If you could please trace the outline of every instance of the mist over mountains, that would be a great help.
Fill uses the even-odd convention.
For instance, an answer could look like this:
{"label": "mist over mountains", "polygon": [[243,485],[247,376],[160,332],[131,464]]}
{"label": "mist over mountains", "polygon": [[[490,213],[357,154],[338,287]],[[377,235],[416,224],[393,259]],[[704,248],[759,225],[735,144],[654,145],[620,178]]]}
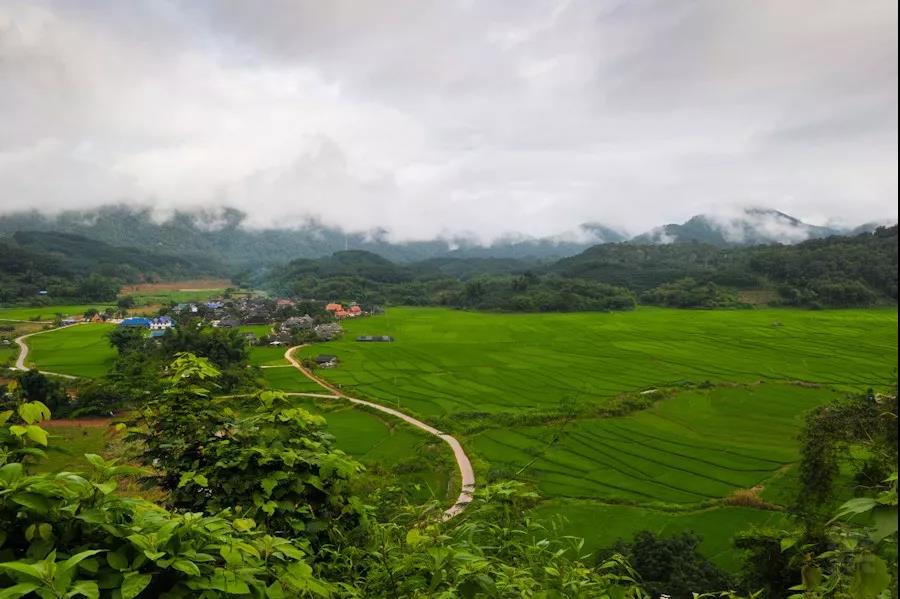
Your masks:
{"label": "mist over mountains", "polygon": [[704,243],[719,247],[758,245],[774,243],[792,244],[811,239],[874,230],[876,224],[866,224],[854,228],[812,225],[779,211],[754,208],[730,215],[697,215],[680,224],[666,224],[634,237],[601,223],[584,223],[577,230],[541,238],[510,234],[484,244],[465,235],[423,241],[393,242],[388,231],[377,229],[365,232],[347,232],[312,221],[298,228],[251,229],[244,226],[246,214],[230,207],[216,212],[176,212],[164,220],[156,219],[149,208],[136,208],[120,205],[85,211],[66,211],[52,217],[36,211],[0,215],[0,238],[10,238],[18,231],[53,231],[79,235],[112,245],[137,247],[165,254],[184,256],[201,256],[208,260],[218,260],[237,268],[285,262],[298,258],[317,258],[347,249],[371,251],[395,262],[411,262],[433,258],[504,258],[548,260],[575,255],[596,244],[630,242],[643,244]]}

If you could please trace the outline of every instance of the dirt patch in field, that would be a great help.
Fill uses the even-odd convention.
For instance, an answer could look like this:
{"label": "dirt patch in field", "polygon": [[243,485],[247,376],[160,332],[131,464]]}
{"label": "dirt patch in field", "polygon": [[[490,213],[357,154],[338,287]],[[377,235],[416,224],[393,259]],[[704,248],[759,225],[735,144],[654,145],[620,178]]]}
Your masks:
{"label": "dirt patch in field", "polygon": [[772,302],[776,301],[779,297],[778,293],[774,290],[768,289],[752,289],[750,290],[742,290],[738,291],[738,299],[742,302],[754,305],[767,305]]}
{"label": "dirt patch in field", "polygon": [[766,510],[779,511],[782,509],[780,506],[764,501],[760,496],[765,487],[761,484],[748,489],[737,489],[724,499],[724,503],[732,506],[749,507]]}
{"label": "dirt patch in field", "polygon": [[163,305],[159,303],[154,303],[135,307],[128,310],[129,315],[150,316],[156,315],[162,307]]}
{"label": "dirt patch in field", "polygon": [[187,280],[152,283],[145,283],[123,286],[120,290],[121,295],[140,293],[148,294],[158,291],[192,291],[216,289],[223,289],[234,286],[228,279],[191,279]]}

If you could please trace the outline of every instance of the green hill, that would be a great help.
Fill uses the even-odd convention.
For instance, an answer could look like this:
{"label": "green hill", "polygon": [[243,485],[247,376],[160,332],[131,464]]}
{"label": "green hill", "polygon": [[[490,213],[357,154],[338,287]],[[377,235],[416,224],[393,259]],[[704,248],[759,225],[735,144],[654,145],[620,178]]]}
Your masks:
{"label": "green hill", "polygon": [[39,298],[39,291],[47,291],[47,297],[54,301],[68,300],[107,301],[114,299],[121,283],[146,280],[173,279],[226,274],[226,268],[213,259],[197,256],[174,256],[132,247],[115,246],[78,235],[56,232],[30,231],[18,231],[5,241],[0,240],[0,301],[11,302]]}

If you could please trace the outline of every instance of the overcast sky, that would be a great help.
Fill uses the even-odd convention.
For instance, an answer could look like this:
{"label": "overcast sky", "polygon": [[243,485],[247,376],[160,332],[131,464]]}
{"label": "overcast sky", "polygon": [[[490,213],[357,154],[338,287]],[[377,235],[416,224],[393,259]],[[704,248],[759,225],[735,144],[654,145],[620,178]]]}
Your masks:
{"label": "overcast sky", "polygon": [[37,208],[49,211],[123,202],[166,209],[232,205],[248,212],[253,225],[295,224],[310,216],[354,231],[384,226],[399,240],[466,230],[486,238],[509,231],[551,235],[591,220],[635,232],[705,211],[728,211],[747,205],[777,208],[819,224],[831,219],[852,223],[897,217],[897,0],[783,0],[387,1],[313,0],[130,2],[4,0],[0,6],[0,210]]}

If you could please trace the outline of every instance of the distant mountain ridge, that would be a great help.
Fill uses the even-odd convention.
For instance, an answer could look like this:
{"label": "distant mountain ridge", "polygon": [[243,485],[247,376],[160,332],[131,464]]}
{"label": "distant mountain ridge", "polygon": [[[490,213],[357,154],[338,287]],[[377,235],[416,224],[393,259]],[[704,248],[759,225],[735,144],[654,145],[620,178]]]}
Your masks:
{"label": "distant mountain ridge", "polygon": [[177,212],[161,223],[154,219],[150,210],[119,205],[87,211],[68,211],[55,216],[47,216],[35,211],[0,216],[0,239],[12,237],[17,231],[53,231],[84,236],[112,245],[137,247],[155,253],[181,256],[189,260],[213,260],[240,269],[287,262],[299,258],[318,258],[348,249],[369,251],[401,264],[436,258],[480,258],[549,261],[575,255],[597,244],[627,242],[645,244],[657,244],[698,242],[720,247],[799,242],[833,235],[873,231],[875,224],[848,229],[810,225],[779,211],[752,208],[732,217],[698,215],[681,224],[668,224],[632,238],[615,229],[596,222],[583,224],[575,231],[560,235],[538,238],[516,235],[506,236],[484,245],[465,237],[398,243],[389,240],[387,231],[377,229],[363,233],[348,233],[312,221],[299,228],[252,230],[244,227],[245,213],[229,208],[214,212]]}
{"label": "distant mountain ridge", "polygon": [[631,242],[645,244],[698,242],[721,247],[759,245],[775,243],[797,243],[808,240],[853,233],[870,232],[875,229],[875,224],[865,225],[852,229],[812,225],[777,210],[750,208],[737,215],[726,216],[697,215],[682,224],[668,224],[632,238]]}
{"label": "distant mountain ridge", "polygon": [[213,257],[237,267],[251,267],[261,264],[283,263],[298,258],[318,258],[349,249],[370,251],[396,262],[412,262],[436,257],[487,258],[504,258],[548,260],[575,254],[596,243],[626,240],[626,235],[600,225],[585,225],[571,235],[541,238],[511,235],[484,246],[465,237],[396,243],[388,240],[386,231],[378,229],[363,233],[349,233],[311,221],[300,228],[252,230],[242,226],[245,215],[236,209],[226,209],[217,214],[177,212],[164,222],[155,221],[149,209],[123,206],[112,206],[90,211],[68,211],[53,217],[34,211],[0,216],[0,239],[10,237],[17,231],[55,231],[80,235],[117,246],[128,245],[168,254]]}

